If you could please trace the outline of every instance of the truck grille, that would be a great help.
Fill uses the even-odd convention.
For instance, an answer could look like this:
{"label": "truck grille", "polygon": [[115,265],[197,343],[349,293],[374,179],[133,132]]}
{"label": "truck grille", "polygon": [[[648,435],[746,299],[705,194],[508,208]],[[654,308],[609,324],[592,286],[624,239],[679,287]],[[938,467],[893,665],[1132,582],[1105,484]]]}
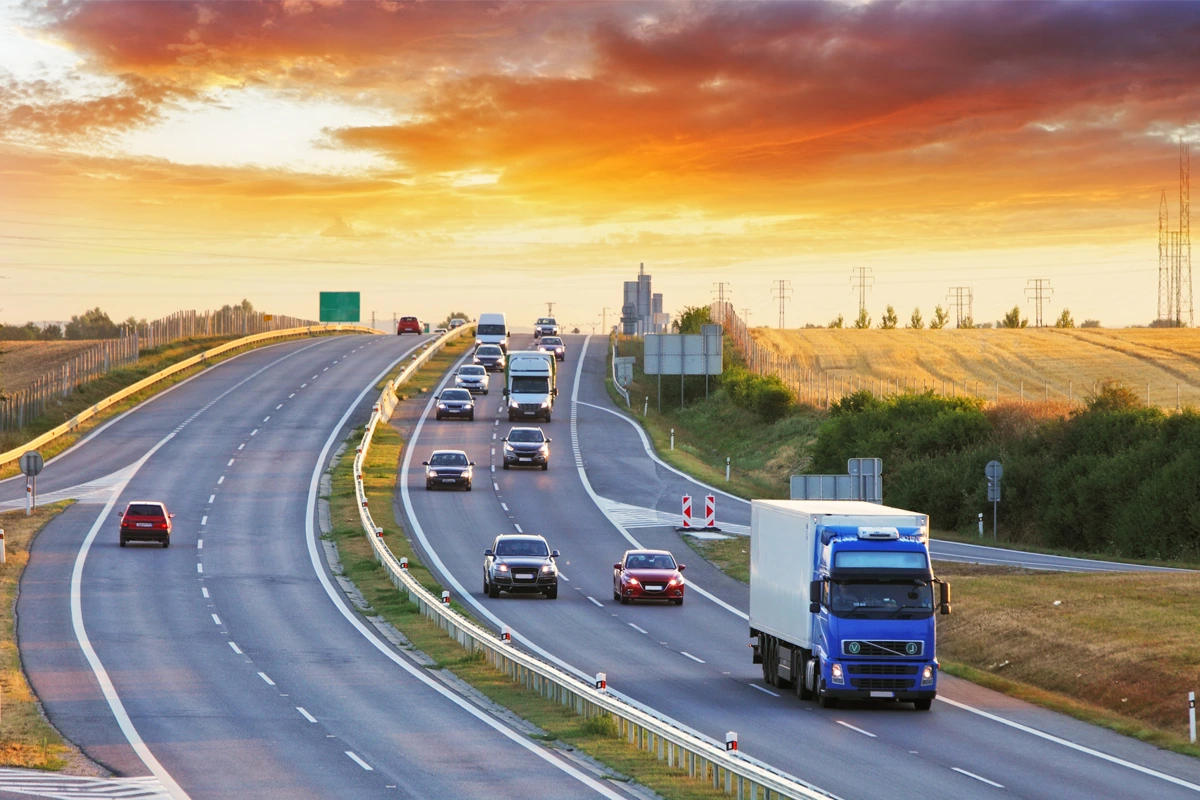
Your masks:
{"label": "truck grille", "polygon": [[847,666],[847,670],[850,675],[916,675],[918,671],[917,665],[899,664],[867,664],[859,665],[851,664]]}
{"label": "truck grille", "polygon": [[913,681],[904,679],[886,678],[866,678],[862,679],[855,679],[850,682],[855,688],[863,690],[906,690],[912,688]]}
{"label": "truck grille", "polygon": [[519,409],[523,412],[537,412],[541,410],[541,405],[537,403],[519,403]]}
{"label": "truck grille", "polygon": [[842,654],[848,656],[887,657],[917,657],[923,655],[923,642],[919,641],[889,640],[842,640]]}

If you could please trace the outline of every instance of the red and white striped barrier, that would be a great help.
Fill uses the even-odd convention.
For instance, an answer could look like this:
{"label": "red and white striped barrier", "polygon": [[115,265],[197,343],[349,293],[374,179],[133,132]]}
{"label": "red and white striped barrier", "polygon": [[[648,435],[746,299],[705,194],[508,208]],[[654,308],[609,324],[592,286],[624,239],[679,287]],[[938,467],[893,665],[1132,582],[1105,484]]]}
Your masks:
{"label": "red and white striped barrier", "polygon": [[682,495],[682,526],[675,528],[679,532],[699,531],[714,532],[720,532],[720,528],[716,527],[715,508],[715,495],[709,495],[705,496],[704,519],[703,528],[693,520],[692,507],[692,497],[688,495]]}
{"label": "red and white striped barrier", "polygon": [[715,518],[715,496],[710,494],[705,497],[705,527],[711,529],[716,527]]}
{"label": "red and white striped barrier", "polygon": [[692,498],[689,494],[682,497],[682,530],[689,530],[693,528],[692,517]]}

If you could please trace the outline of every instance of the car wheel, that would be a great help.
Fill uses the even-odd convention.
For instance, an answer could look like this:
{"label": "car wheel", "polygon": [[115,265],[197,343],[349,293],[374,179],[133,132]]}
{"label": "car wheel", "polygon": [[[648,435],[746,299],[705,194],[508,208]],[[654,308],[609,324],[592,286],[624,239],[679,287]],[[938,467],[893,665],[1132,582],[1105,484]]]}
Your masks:
{"label": "car wheel", "polygon": [[508,419],[510,423],[515,421],[515,417],[511,414],[509,414]]}
{"label": "car wheel", "polygon": [[468,421],[473,421],[474,419],[474,413],[472,412],[468,417]]}
{"label": "car wheel", "polygon": [[914,701],[914,708],[918,711],[929,711],[932,706],[933,698],[925,698]]}
{"label": "car wheel", "polygon": [[487,395],[489,394],[489,390],[488,389],[484,389],[482,393],[482,394]]}
{"label": "car wheel", "polygon": [[541,469],[544,471],[548,470],[548,461],[541,466]]}
{"label": "car wheel", "polygon": [[545,416],[545,421],[549,424],[552,420],[552,414],[548,412]]}
{"label": "car wheel", "polygon": [[441,421],[442,419],[442,415],[440,414],[436,414],[436,419],[437,421]]}
{"label": "car wheel", "polygon": [[121,537],[119,541],[119,546],[122,547],[126,547],[127,545],[127,539],[123,537]]}
{"label": "car wheel", "polygon": [[508,470],[510,469],[510,465],[507,461],[503,463],[503,468],[504,470]]}
{"label": "car wheel", "polygon": [[546,598],[552,600],[557,599],[558,594],[558,590],[557,586],[545,591]]}
{"label": "car wheel", "polygon": [[162,543],[162,547],[164,548],[168,548],[170,544],[170,540],[169,536],[163,540]]}
{"label": "car wheel", "polygon": [[620,591],[614,588],[612,593],[614,601],[619,601],[621,598]]}
{"label": "car wheel", "polygon": [[500,589],[496,585],[488,583],[488,598],[498,598],[500,595]]}
{"label": "car wheel", "polygon": [[620,603],[623,605],[629,605],[631,602],[631,598],[627,596],[621,595],[620,598]]}
{"label": "car wheel", "polygon": [[680,598],[674,599],[672,602],[677,606],[682,606],[684,601],[682,597]]}
{"label": "car wheel", "polygon": [[468,492],[472,491],[472,484],[473,483],[469,482],[465,485],[465,491],[469,491]]}

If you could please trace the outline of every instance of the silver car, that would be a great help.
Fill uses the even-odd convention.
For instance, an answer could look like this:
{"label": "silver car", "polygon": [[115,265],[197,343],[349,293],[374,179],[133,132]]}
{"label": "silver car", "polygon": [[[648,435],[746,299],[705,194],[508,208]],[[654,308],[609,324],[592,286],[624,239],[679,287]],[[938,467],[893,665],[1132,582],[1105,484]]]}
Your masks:
{"label": "silver car", "polygon": [[487,395],[489,391],[490,377],[485,367],[478,365],[462,365],[455,375],[454,384],[456,388],[466,389],[473,394],[480,394]]}

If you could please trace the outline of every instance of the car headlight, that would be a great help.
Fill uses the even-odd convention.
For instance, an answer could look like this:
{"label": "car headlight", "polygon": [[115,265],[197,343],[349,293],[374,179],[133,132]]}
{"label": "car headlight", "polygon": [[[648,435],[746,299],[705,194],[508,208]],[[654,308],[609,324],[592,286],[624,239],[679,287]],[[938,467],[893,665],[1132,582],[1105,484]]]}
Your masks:
{"label": "car headlight", "polygon": [[844,685],[844,678],[842,665],[838,663],[831,664],[831,679],[833,683]]}
{"label": "car headlight", "polygon": [[432,469],[428,469],[427,472],[427,477],[432,478],[437,477],[437,473]]}
{"label": "car headlight", "polygon": [[924,667],[922,674],[921,683],[922,686],[932,685],[934,680],[934,666],[931,664],[929,664]]}
{"label": "car headlight", "polygon": [[549,564],[541,566],[541,573],[550,573],[554,572],[554,566]]}
{"label": "car headlight", "polygon": [[447,407],[445,403],[438,403],[438,408],[444,411]]}
{"label": "car headlight", "polygon": [[539,448],[539,452],[544,455],[548,454],[548,447],[546,444],[542,444]]}
{"label": "car headlight", "polygon": [[505,452],[514,452],[515,448],[511,444],[506,442],[503,448]]}
{"label": "car headlight", "polygon": [[508,565],[504,564],[499,564],[495,567],[497,572],[505,573],[509,571]]}
{"label": "car headlight", "polygon": [[625,576],[624,579],[629,585],[635,586],[640,585],[638,580],[632,576]]}
{"label": "car headlight", "polygon": [[677,586],[683,584],[683,580],[682,576],[676,576],[669,581],[668,586]]}

